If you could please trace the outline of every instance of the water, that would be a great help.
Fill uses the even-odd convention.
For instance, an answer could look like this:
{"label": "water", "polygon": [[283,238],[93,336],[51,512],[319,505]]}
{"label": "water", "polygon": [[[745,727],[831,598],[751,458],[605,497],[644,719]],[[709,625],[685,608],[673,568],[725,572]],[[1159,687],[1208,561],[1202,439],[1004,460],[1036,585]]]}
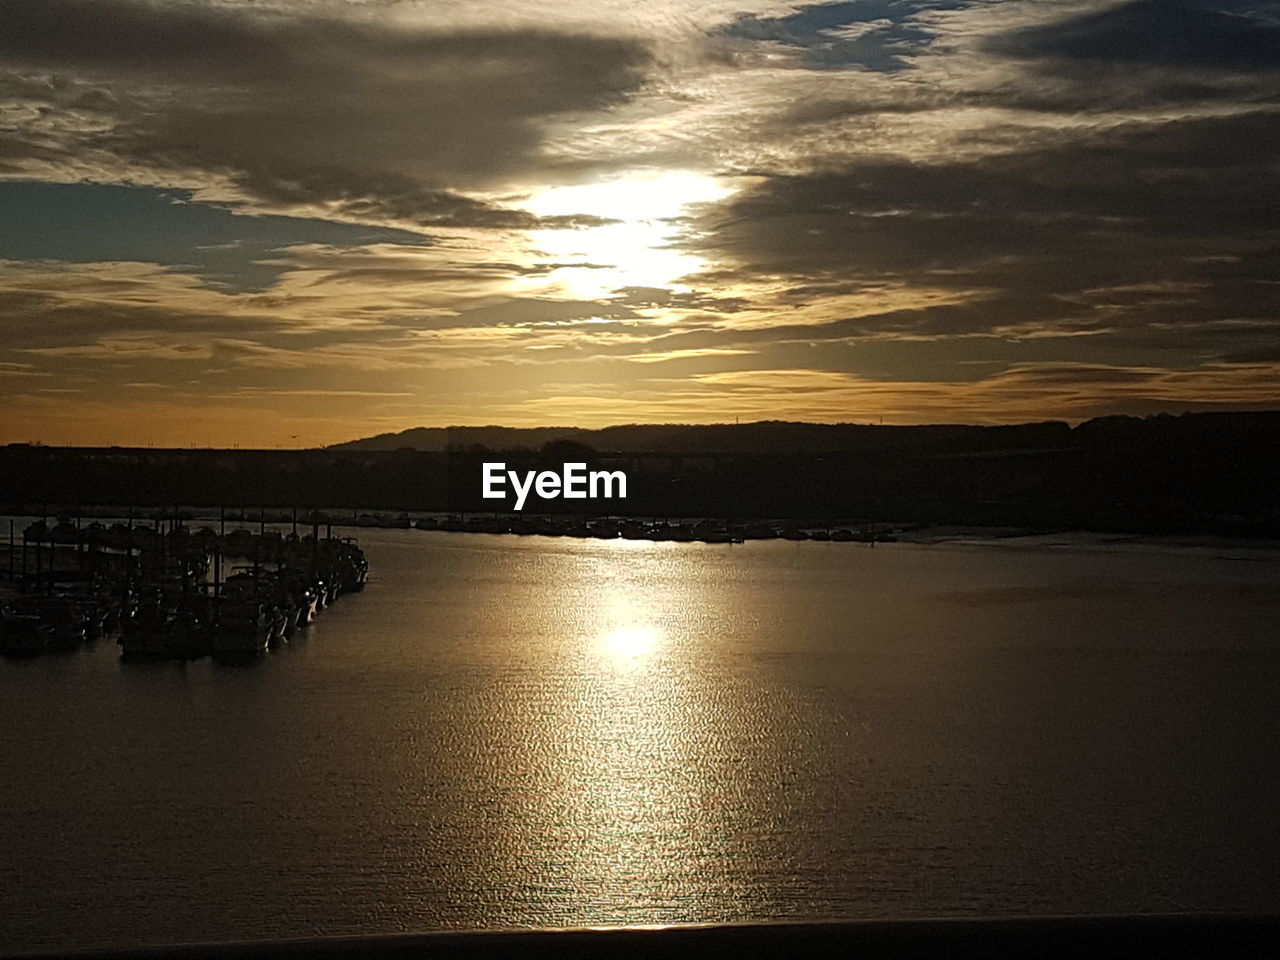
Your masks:
{"label": "water", "polygon": [[69,656],[0,663],[1,950],[481,927],[910,916],[1280,909],[1280,836],[1273,808],[1280,789],[1279,560],[1228,560],[1205,550],[1119,551],[759,542],[729,547],[360,530],[373,570],[369,589],[330,608],[304,639],[252,666],[121,664],[111,642]]}

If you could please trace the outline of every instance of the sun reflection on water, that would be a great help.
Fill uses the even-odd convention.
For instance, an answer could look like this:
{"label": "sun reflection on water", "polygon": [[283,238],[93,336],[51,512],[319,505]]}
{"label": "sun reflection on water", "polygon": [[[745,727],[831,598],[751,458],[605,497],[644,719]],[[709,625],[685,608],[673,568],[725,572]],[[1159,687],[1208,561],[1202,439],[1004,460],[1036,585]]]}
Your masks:
{"label": "sun reflection on water", "polygon": [[654,648],[659,638],[658,630],[650,627],[621,627],[607,634],[604,638],[604,649],[611,658],[622,663],[628,663],[648,655]]}
{"label": "sun reflection on water", "polygon": [[[734,680],[724,669],[723,635],[732,631],[733,615],[710,596],[690,557],[661,544],[594,542],[538,554],[539,584],[559,583],[553,604],[540,585],[525,605],[541,614],[505,620],[520,642],[522,677],[516,698],[501,701],[510,721],[494,729],[504,830],[495,850],[507,899],[531,904],[558,903],[575,923],[670,923],[712,919],[752,887],[731,870],[710,878],[705,866],[734,856],[735,817],[747,805],[739,767],[744,742]],[[518,731],[518,749],[508,749],[512,729]]]}
{"label": "sun reflection on water", "polygon": [[655,653],[664,637],[664,631],[655,622],[655,614],[637,594],[626,588],[619,588],[612,591],[603,615],[604,624],[597,638],[596,646],[603,654],[608,664],[615,669],[632,670],[641,666]]}

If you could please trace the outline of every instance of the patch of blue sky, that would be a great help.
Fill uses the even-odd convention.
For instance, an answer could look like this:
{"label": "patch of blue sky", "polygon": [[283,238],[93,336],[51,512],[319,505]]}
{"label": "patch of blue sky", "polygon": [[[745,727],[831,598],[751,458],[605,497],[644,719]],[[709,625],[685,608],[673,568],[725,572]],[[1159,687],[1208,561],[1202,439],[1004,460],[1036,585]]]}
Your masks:
{"label": "patch of blue sky", "polygon": [[308,218],[240,214],[212,204],[192,202],[189,191],[125,185],[4,181],[0,183],[0,259],[76,262],[131,261],[154,263],[195,274],[207,285],[234,292],[253,292],[269,288],[286,267],[260,262],[282,248],[306,243],[352,248],[375,243],[427,245],[431,239],[418,233]]}
{"label": "patch of blue sky", "polygon": [[742,16],[723,29],[724,34],[735,39],[777,43],[802,50],[801,65],[811,69],[856,69],[890,73],[911,68],[911,59],[931,43],[935,37],[917,16],[927,11],[960,9],[969,5],[971,0],[846,0],[846,2],[808,5],[787,16],[771,17]]}

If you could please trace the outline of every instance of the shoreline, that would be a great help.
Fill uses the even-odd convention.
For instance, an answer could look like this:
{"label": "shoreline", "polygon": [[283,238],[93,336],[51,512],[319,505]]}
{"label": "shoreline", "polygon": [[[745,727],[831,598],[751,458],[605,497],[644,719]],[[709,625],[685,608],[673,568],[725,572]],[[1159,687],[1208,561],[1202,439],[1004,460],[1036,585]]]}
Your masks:
{"label": "shoreline", "polygon": [[[1047,532],[1023,528],[940,525],[898,534],[899,542],[928,546],[958,545],[993,546],[1014,549],[1107,551],[1153,549],[1181,549],[1198,551],[1221,550],[1254,552],[1263,556],[1237,558],[1248,560],[1280,559],[1280,539],[1246,538],[1214,534],[1163,534],[1103,532],[1086,530],[1066,530]],[[1277,553],[1277,558],[1267,557],[1267,553]]]}
{"label": "shoreline", "polygon": [[[220,517],[218,511],[182,506],[175,508],[133,508],[131,523],[145,527],[179,515],[188,527],[277,528],[296,525],[299,532],[309,533],[314,526],[352,531],[380,529],[422,532],[481,533],[519,537],[542,536],[551,539],[586,539],[729,544],[778,539],[796,542],[843,542],[886,545],[999,547],[1008,549],[1103,551],[1159,549],[1240,551],[1252,556],[1226,559],[1268,560],[1270,552],[1280,554],[1280,540],[1209,533],[1151,533],[958,524],[932,524],[781,518],[747,521],[701,518],[642,519],[614,516],[576,518],[560,514],[453,514],[437,511],[392,512],[326,509],[292,516],[278,510],[229,512]],[[8,543],[7,521],[12,521],[15,547],[20,546],[27,526],[41,517],[31,513],[0,513],[0,556]],[[104,507],[79,514],[80,524],[130,522],[129,508]],[[76,516],[68,511],[46,513],[50,528],[56,516]]]}

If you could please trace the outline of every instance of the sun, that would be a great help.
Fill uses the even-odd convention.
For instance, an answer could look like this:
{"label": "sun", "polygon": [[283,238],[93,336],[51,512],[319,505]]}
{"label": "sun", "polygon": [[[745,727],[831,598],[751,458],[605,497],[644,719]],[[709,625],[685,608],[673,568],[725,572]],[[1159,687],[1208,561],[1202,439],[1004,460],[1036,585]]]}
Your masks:
{"label": "sun", "polygon": [[623,287],[661,287],[682,291],[689,289],[676,282],[682,277],[702,269],[706,263],[696,255],[675,245],[685,230],[678,220],[697,205],[725,199],[737,190],[728,180],[687,172],[668,172],[659,174],[633,175],[607,181],[549,188],[532,195],[524,206],[539,217],[584,215],[612,221],[595,227],[534,230],[530,236],[531,253],[537,260],[559,264],[546,275],[528,280],[529,284],[551,285],[564,295],[595,300]]}
{"label": "sun", "polygon": [[530,211],[540,216],[562,216],[584,214],[630,222],[650,222],[679,216],[692,204],[719,200],[733,192],[732,188],[716,178],[688,172],[667,172],[658,174],[628,176],[613,180],[549,188],[532,196],[526,205]]}

